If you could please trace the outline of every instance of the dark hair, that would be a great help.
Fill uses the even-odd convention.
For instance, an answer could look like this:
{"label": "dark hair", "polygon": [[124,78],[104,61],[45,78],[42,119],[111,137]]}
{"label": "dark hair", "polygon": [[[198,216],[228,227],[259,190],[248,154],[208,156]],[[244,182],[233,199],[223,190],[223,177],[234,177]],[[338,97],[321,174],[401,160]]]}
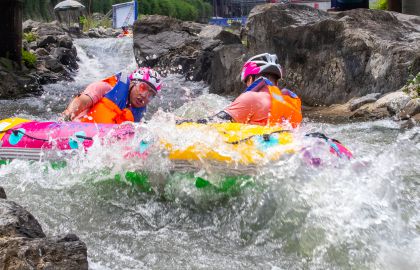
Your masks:
{"label": "dark hair", "polygon": [[270,73],[262,73],[259,75],[265,77],[275,84],[277,84],[280,79],[281,78],[277,75]]}

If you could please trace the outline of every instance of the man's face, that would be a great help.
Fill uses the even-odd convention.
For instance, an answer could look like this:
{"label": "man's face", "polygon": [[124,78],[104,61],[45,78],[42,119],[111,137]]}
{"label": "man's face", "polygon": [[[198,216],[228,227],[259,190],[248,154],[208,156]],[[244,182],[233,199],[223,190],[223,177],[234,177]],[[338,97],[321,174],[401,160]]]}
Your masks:
{"label": "man's face", "polygon": [[144,82],[132,82],[131,85],[130,97],[130,102],[131,106],[138,108],[140,107],[144,107],[155,97],[156,93],[156,92],[151,86]]}

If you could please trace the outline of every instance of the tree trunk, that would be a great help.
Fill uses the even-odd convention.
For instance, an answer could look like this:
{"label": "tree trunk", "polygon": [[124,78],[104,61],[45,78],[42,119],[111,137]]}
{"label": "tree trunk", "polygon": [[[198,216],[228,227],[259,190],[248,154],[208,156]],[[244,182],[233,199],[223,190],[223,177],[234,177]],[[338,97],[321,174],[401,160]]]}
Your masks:
{"label": "tree trunk", "polygon": [[402,3],[402,12],[406,14],[408,14],[420,16],[420,1],[418,0],[403,0]]}
{"label": "tree trunk", "polygon": [[23,0],[2,0],[0,11],[0,57],[5,57],[17,62],[20,66],[21,62],[22,38],[22,18]]}
{"label": "tree trunk", "polygon": [[[388,0],[388,11],[393,11],[401,13],[402,11],[402,0]],[[414,0],[416,1],[418,0]]]}

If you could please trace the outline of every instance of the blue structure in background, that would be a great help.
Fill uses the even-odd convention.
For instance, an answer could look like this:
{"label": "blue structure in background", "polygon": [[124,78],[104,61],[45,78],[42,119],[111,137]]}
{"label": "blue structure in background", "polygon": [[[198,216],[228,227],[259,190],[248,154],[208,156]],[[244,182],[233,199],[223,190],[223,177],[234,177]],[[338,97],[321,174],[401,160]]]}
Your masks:
{"label": "blue structure in background", "polygon": [[246,24],[247,17],[241,17],[225,18],[217,17],[213,17],[209,20],[209,24],[223,26],[223,27],[227,27],[231,26],[232,22],[240,22],[242,26]]}
{"label": "blue structure in background", "polygon": [[113,20],[113,28],[120,28],[124,26],[128,26],[133,25],[133,23],[137,20],[138,16],[138,5],[137,0],[132,0],[134,1],[124,3],[116,4],[112,6]]}

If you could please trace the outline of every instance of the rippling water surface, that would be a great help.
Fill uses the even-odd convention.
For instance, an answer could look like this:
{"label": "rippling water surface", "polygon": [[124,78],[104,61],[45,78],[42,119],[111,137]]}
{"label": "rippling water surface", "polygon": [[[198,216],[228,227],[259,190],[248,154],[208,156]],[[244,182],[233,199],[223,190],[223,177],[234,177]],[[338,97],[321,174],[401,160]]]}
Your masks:
{"label": "rippling water surface", "polygon": [[[163,153],[157,152],[147,160],[132,161],[121,158],[116,147],[104,149],[96,144],[86,156],[82,153],[68,159],[66,166],[43,162],[15,160],[0,167],[0,185],[5,188],[9,198],[28,208],[40,222],[48,235],[52,235],[74,232],[87,244],[90,269],[398,269],[420,269],[420,128],[402,131],[391,120],[333,125],[306,120],[300,133],[321,131],[340,140],[355,154],[355,159],[347,161],[323,157],[327,162],[319,168],[308,167],[297,155],[267,164],[250,172],[243,185],[232,193],[220,192],[210,188],[199,189],[194,184],[193,178],[202,177],[216,183],[231,173],[230,169],[205,170],[206,164],[199,165],[191,174],[175,171]],[[81,66],[74,82],[63,82],[47,86],[41,96],[13,100],[0,100],[0,118],[16,116],[40,120],[55,120],[74,94],[78,93],[91,81],[105,77],[119,70],[131,70],[135,67],[131,41],[127,39],[76,40]],[[162,96],[153,101],[146,116],[147,122],[140,127],[151,133],[175,134],[174,116],[199,117],[216,112],[229,103],[228,99],[208,93],[205,84],[185,81],[175,70],[166,70],[168,74]],[[149,171],[153,192],[147,192],[123,179],[124,173],[135,170]],[[193,133],[184,135],[183,140],[206,139],[207,134]]]}

